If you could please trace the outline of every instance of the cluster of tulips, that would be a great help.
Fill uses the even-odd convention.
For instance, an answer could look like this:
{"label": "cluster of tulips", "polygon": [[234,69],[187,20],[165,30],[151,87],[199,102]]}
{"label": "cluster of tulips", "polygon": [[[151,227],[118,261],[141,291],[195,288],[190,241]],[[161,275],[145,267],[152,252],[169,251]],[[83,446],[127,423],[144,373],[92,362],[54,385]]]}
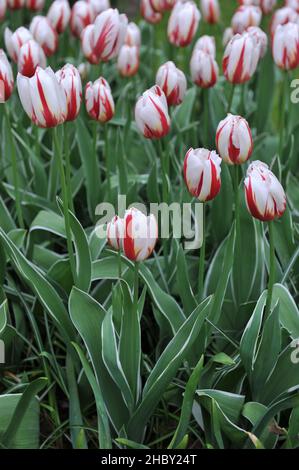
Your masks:
{"label": "cluster of tulips", "polygon": [[[68,63],[55,73],[50,67],[46,68],[47,57],[56,53],[60,36],[69,24],[72,35],[80,39],[82,51],[88,62],[94,66],[115,59],[121,75],[128,77],[137,73],[140,59],[141,33],[136,23],[129,23],[126,16],[111,8],[108,0],[76,1],[71,10],[67,0],[54,0],[46,16],[34,16],[28,29],[22,26],[13,32],[6,27],[4,39],[8,55],[18,66],[17,86],[20,99],[26,113],[34,124],[43,128],[51,128],[68,121],[73,121],[79,114],[82,98],[82,86],[81,77],[85,78],[88,71],[87,64],[81,64],[78,68]],[[201,202],[207,202],[216,197],[221,188],[221,165],[222,161],[236,168],[235,191],[239,191],[239,166],[246,163],[252,154],[253,140],[248,122],[241,116],[230,114],[235,86],[248,82],[254,74],[268,47],[268,35],[259,27],[263,16],[269,14],[276,4],[275,0],[243,0],[233,16],[230,27],[224,31],[223,41],[225,48],[222,65],[224,76],[232,85],[227,116],[219,124],[216,136],[217,153],[205,148],[188,150],[184,163],[184,177],[189,192]],[[161,139],[169,133],[171,126],[169,107],[181,105],[187,90],[187,80],[185,75],[171,60],[159,67],[156,76],[156,83],[138,99],[135,109],[135,124],[146,139]],[[201,13],[195,1],[155,0],[141,0],[141,13],[145,20],[153,24],[160,22],[166,10],[171,10],[168,23],[168,37],[171,44],[177,47],[186,47],[193,41],[202,16],[207,23],[214,24],[220,21],[220,8],[217,0],[200,0]],[[252,216],[262,221],[271,221],[282,216],[286,208],[286,195],[279,181],[264,162],[254,161],[248,168],[244,184],[247,207]],[[146,259],[153,251],[157,238],[157,224],[153,216],[146,217],[138,210],[130,209],[123,219],[115,217],[108,227],[108,241],[115,249],[122,250],[129,259],[139,261]],[[284,72],[296,68],[299,64],[299,0],[287,0],[284,7],[275,11],[271,23],[270,39],[274,61]],[[215,41],[212,36],[204,35],[195,43],[190,62],[191,77],[196,86],[206,89],[215,86],[219,77]],[[106,79],[101,76],[93,82],[88,82],[85,88],[85,105],[90,118],[104,124],[113,118],[115,108],[111,89]],[[0,52],[0,77],[4,84],[4,101],[8,100],[13,90],[14,80],[12,69],[5,52]],[[8,1],[0,3],[0,16],[4,17],[6,5],[12,9],[26,6],[35,11],[43,8],[44,1]],[[72,251],[67,209],[65,213],[69,252]],[[61,164],[62,188],[66,185]],[[67,191],[65,191],[64,206],[68,209]],[[238,196],[235,211],[238,219]]]}

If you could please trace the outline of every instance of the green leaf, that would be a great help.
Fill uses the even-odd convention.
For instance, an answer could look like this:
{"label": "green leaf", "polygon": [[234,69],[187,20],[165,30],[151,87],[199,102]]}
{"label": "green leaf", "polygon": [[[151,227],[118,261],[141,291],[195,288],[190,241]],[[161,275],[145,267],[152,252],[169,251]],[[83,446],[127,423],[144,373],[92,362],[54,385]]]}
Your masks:
{"label": "green leaf", "polygon": [[6,327],[7,323],[8,311],[8,302],[9,301],[5,300],[1,303],[0,308],[0,338],[1,336],[1,335],[4,331]]}
{"label": "green leaf", "polygon": [[274,66],[271,51],[269,47],[267,53],[263,59],[260,63],[258,74],[258,81],[256,97],[257,101],[257,107],[255,117],[256,126],[259,134],[266,128],[272,107],[275,79],[271,80],[271,84],[267,77],[274,77]]}
{"label": "green leaf", "polygon": [[278,300],[280,306],[279,311],[280,321],[282,325],[289,333],[292,338],[295,339],[299,338],[299,311],[295,302],[293,298],[287,288],[280,284],[275,284],[273,288],[272,305],[272,309]]}
{"label": "green leaf", "polygon": [[191,286],[189,278],[186,260],[185,254],[181,244],[178,251],[177,260],[177,280],[178,288],[182,302],[184,307],[184,311],[188,315],[194,310],[196,306],[196,302]]}

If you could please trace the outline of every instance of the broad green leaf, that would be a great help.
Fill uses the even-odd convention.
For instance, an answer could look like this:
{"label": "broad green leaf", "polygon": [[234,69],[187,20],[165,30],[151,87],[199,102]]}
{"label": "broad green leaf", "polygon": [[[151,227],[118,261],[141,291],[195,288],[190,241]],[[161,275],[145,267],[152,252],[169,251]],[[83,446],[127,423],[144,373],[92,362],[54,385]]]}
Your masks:
{"label": "broad green leaf", "polygon": [[178,251],[177,262],[177,280],[178,288],[180,295],[184,308],[184,312],[188,315],[193,311],[196,306],[196,302],[190,283],[187,266],[185,254],[181,244]]}

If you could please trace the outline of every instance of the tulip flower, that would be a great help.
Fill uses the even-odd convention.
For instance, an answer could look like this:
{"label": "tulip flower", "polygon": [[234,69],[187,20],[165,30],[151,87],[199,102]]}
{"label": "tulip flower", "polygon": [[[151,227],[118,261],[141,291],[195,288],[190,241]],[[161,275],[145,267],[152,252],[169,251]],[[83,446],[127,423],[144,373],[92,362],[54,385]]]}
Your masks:
{"label": "tulip flower", "polygon": [[30,78],[24,76],[19,73],[17,77],[17,86],[20,99],[26,113],[33,123],[42,128],[49,128],[54,127],[64,122],[67,114],[67,106],[66,97],[63,88],[59,83],[52,69],[48,67],[44,70],[39,67],[37,67],[34,75]]}
{"label": "tulip flower", "polygon": [[297,23],[297,25],[299,20],[299,16],[297,13],[293,8],[287,7],[282,7],[284,8],[277,9],[274,13],[271,22],[271,35],[273,36],[277,26],[279,25],[283,25],[289,23]]}
{"label": "tulip flower", "polygon": [[26,0],[26,7],[31,10],[34,11],[38,11],[43,9],[44,8],[45,0]]}
{"label": "tulip flower", "polygon": [[277,66],[284,70],[290,70],[296,68],[299,64],[299,26],[293,23],[288,23],[284,25],[278,25],[274,32],[273,43],[272,51],[274,60]]}
{"label": "tulip flower", "polygon": [[94,51],[94,31],[95,27],[94,24],[90,24],[84,28],[81,34],[81,45],[82,51],[85,57],[88,61],[89,63],[94,64],[98,64],[100,60]]}
{"label": "tulip flower", "polygon": [[112,119],[115,111],[115,107],[113,98],[111,93],[111,89],[107,81],[102,77],[101,77],[94,82],[95,83],[89,82],[86,86],[85,95],[86,109],[90,117],[94,120],[96,120],[102,123],[105,123]]}
{"label": "tulip flower", "polygon": [[257,44],[259,48],[260,52],[259,57],[261,58],[265,56],[267,50],[268,44],[268,37],[266,33],[258,27],[250,27],[247,29],[247,33],[253,37]]}
{"label": "tulip flower", "polygon": [[7,5],[6,0],[0,0],[0,20],[1,22],[4,18],[6,13]]}
{"label": "tulip flower", "polygon": [[82,99],[82,87],[81,78],[79,72],[77,68],[70,64],[65,64],[62,69],[56,72],[56,75],[58,82],[62,87],[64,91],[66,96],[67,106],[67,110],[66,121],[71,121],[75,120],[79,113]]}
{"label": "tulip flower", "polygon": [[273,9],[276,4],[276,0],[239,0],[239,3],[242,5],[252,5],[260,7],[263,13],[266,14],[270,13]]}
{"label": "tulip flower", "polygon": [[216,61],[213,56],[199,49],[197,49],[193,52],[190,64],[191,73],[192,81],[198,86],[202,88],[208,88],[213,87],[216,83],[218,79],[219,71],[218,65]]}
{"label": "tulip flower", "polygon": [[0,50],[0,102],[2,103],[8,100],[10,97],[13,90],[14,84],[14,79],[12,69],[10,64],[5,53],[1,48]]}
{"label": "tulip flower", "polygon": [[234,35],[233,31],[231,27],[227,27],[229,28],[225,28],[222,39],[222,44],[225,48],[229,42],[230,42]]}
{"label": "tulip flower", "polygon": [[289,7],[297,11],[298,14],[299,12],[299,0],[285,0],[285,6]]}
{"label": "tulip flower", "polygon": [[18,71],[23,75],[30,78],[34,75],[37,68],[39,66],[44,69],[46,66],[46,57],[42,48],[36,41],[32,39],[25,43],[21,48],[19,53],[18,62]]}
{"label": "tulip flower", "polygon": [[40,44],[44,51],[47,56],[51,56],[56,52],[58,45],[58,36],[56,31],[51,24],[47,17],[38,15],[32,19],[30,26],[30,31],[36,41]]}
{"label": "tulip flower", "polygon": [[153,9],[151,5],[151,0],[141,0],[140,7],[140,11],[141,15],[148,23],[155,24],[159,23],[162,19],[162,14]]}
{"label": "tulip flower", "polygon": [[135,23],[131,22],[130,22],[127,27],[125,38],[125,44],[129,46],[135,46],[140,47],[141,43],[141,34],[140,29]]}
{"label": "tulip flower", "polygon": [[121,46],[123,45],[125,39],[128,23],[127,15],[119,14],[118,9],[109,9],[98,15],[94,23],[93,40],[93,52],[98,59],[105,62],[117,57]]}
{"label": "tulip flower", "polygon": [[259,26],[262,18],[262,12],[260,8],[255,6],[248,6],[242,5],[236,11],[232,18],[231,25],[234,33],[242,33],[251,26]]}
{"label": "tulip flower", "polygon": [[25,3],[25,0],[7,0],[7,7],[12,10],[15,10],[23,8]]}
{"label": "tulip flower", "polygon": [[193,52],[196,50],[201,50],[206,53],[211,55],[214,59],[216,56],[216,48],[215,39],[213,36],[203,35],[197,41],[194,47],[194,51]]}
{"label": "tulip flower", "polygon": [[90,70],[90,65],[87,63],[86,62],[79,64],[78,69],[82,82],[83,80],[84,82],[87,78],[89,74]]}
{"label": "tulip flower", "polygon": [[33,38],[32,34],[26,27],[20,27],[13,33],[9,28],[5,28],[4,35],[4,40],[7,51],[12,60],[16,63],[18,60],[19,53],[22,46],[27,42]]}
{"label": "tulip flower", "polygon": [[228,81],[234,84],[239,84],[244,83],[251,78],[256,70],[260,56],[260,48],[257,46],[256,41],[253,36],[247,33],[243,33],[242,35],[236,34],[228,44],[225,50],[222,64],[225,77]]}
{"label": "tulip flower", "polygon": [[115,216],[107,225],[107,241],[109,245],[113,248],[118,251],[121,250],[124,233],[124,220],[117,216]]}
{"label": "tulip flower", "polygon": [[86,0],[92,7],[95,13],[95,15],[97,15],[110,8],[110,1],[108,0]]}
{"label": "tulip flower", "polygon": [[229,114],[226,118],[219,123],[216,134],[216,143],[219,154],[224,161],[229,164],[234,165],[245,163],[251,156],[253,149],[253,144],[251,131],[247,121],[242,117]]}
{"label": "tulip flower", "polygon": [[201,15],[196,5],[193,1],[188,1],[184,3],[182,1],[178,1],[175,5],[171,13],[168,24],[168,36],[170,43],[178,47],[185,47],[189,45],[192,41],[196,33],[201,16]]}
{"label": "tulip flower", "polygon": [[133,76],[138,72],[139,66],[139,48],[136,46],[123,45],[120,50],[117,61],[117,67],[122,77],[129,77]]}
{"label": "tulip flower", "polygon": [[273,220],[282,216],[286,209],[286,194],[281,184],[273,173],[269,168],[268,165],[260,161],[254,161],[249,167],[247,171],[247,176],[244,183],[247,208],[252,216],[262,221],[268,221]]}
{"label": "tulip flower", "polygon": [[169,61],[163,65],[159,68],[156,77],[156,83],[163,91],[167,99],[168,106],[176,106],[182,103],[187,89],[187,82],[186,78],[184,74],[181,70],[177,68],[173,62]]}
{"label": "tulip flower", "polygon": [[206,202],[215,198],[219,193],[221,186],[221,165],[222,161],[215,151],[210,151],[203,148],[196,149],[190,148],[185,156],[184,165],[184,179],[189,192],[201,202]]}
{"label": "tulip flower", "polygon": [[64,32],[70,20],[71,15],[71,11],[68,0],[55,0],[51,5],[47,13],[47,17],[54,29],[60,34]]}
{"label": "tulip flower", "polygon": [[123,221],[124,226],[123,227],[124,230],[122,244],[122,250],[127,258],[133,261],[145,261],[152,253],[156,244],[158,236],[158,225],[156,219],[151,213],[148,217],[136,208],[132,208],[126,211]]}
{"label": "tulip flower", "polygon": [[210,24],[215,24],[219,22],[220,16],[220,9],[218,0],[201,0],[200,4],[201,8],[201,12],[203,16],[204,21]]}
{"label": "tulip flower", "polygon": [[138,128],[144,136],[146,138],[150,139],[161,138],[168,134],[170,127],[170,118],[168,112],[167,98],[159,86],[155,86],[143,93],[143,94],[137,101],[135,109],[135,116],[136,124]]}
{"label": "tulip flower", "polygon": [[177,1],[178,0],[149,0],[150,3],[152,8],[157,12],[162,13],[168,10],[171,10]]}
{"label": "tulip flower", "polygon": [[72,8],[71,12],[70,25],[71,31],[74,36],[79,37],[84,28],[93,22],[95,17],[95,13],[91,5],[91,4],[84,2],[86,1],[79,1],[75,2]]}

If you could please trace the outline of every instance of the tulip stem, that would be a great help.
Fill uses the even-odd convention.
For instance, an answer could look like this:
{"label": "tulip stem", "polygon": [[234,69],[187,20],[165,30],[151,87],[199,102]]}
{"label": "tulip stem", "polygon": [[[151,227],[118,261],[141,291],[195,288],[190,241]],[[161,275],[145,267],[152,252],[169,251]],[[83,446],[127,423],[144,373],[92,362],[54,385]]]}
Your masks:
{"label": "tulip stem", "polygon": [[283,74],[282,88],[281,101],[281,107],[280,105],[281,112],[281,116],[279,126],[279,148],[278,150],[279,154],[279,158],[282,159],[283,153],[285,129],[286,105],[286,87],[288,79],[288,75],[286,71],[284,71]]}
{"label": "tulip stem", "polygon": [[[159,151],[162,170],[162,202],[167,204],[168,202],[168,188],[167,173],[168,161],[167,157],[165,157],[163,150],[161,139],[159,139],[158,142],[158,149]],[[162,237],[163,251],[164,256],[165,266],[168,272],[168,254],[167,239],[163,237],[163,230],[161,230]],[[163,221],[160,222],[163,224]]]}
{"label": "tulip stem", "polygon": [[228,115],[231,111],[235,89],[235,84],[232,84],[230,94],[229,96],[227,109],[227,113]]}
{"label": "tulip stem", "polygon": [[74,207],[72,195],[71,178],[71,171],[70,150],[70,144],[69,129],[67,121],[64,126],[65,132],[65,139],[64,137],[65,143],[65,152],[66,174],[66,181],[68,193],[68,201],[70,210],[74,213]]}
{"label": "tulip stem", "polygon": [[202,207],[203,205],[202,220],[202,232],[203,240],[202,245],[200,249],[199,270],[199,276],[198,280],[199,284],[198,286],[199,290],[198,293],[198,297],[199,303],[203,298],[204,284],[205,262],[206,245],[205,228],[205,205],[203,202]]}
{"label": "tulip stem", "polygon": [[134,307],[136,314],[137,316],[138,314],[138,307],[139,289],[139,262],[135,261],[134,266]]}
{"label": "tulip stem", "polygon": [[15,140],[13,134],[11,122],[10,118],[9,109],[7,105],[4,106],[7,125],[9,142],[11,151],[11,162],[12,166],[13,180],[15,196],[16,210],[18,222],[20,228],[24,228],[24,223],[21,205],[20,198],[19,183],[17,163],[16,145]]}
{"label": "tulip stem", "polygon": [[110,174],[109,155],[109,151],[108,144],[109,146],[108,135],[108,128],[106,123],[104,126],[104,152],[103,152],[105,157],[106,169],[107,188],[108,202],[111,202],[111,187]]}
{"label": "tulip stem", "polygon": [[265,313],[265,318],[268,318],[269,314],[270,314],[272,301],[273,288],[275,280],[275,255],[274,232],[274,223],[273,221],[269,221],[268,225],[269,235],[270,254],[269,261],[269,274],[268,289],[266,306]]}
{"label": "tulip stem", "polygon": [[203,108],[204,116],[204,144],[206,148],[209,148],[209,89],[207,88],[208,89],[203,89],[203,93],[204,97],[203,103],[204,109]]}
{"label": "tulip stem", "polygon": [[238,270],[238,266],[240,261],[239,256],[240,258],[240,235],[241,231],[240,222],[240,208],[239,185],[239,165],[234,165],[235,188],[235,214],[236,234],[235,251],[234,260],[234,264],[235,276],[237,287],[237,300],[240,293],[240,278]]}
{"label": "tulip stem", "polygon": [[69,211],[68,204],[68,192],[66,184],[62,154],[60,145],[57,133],[57,128],[54,126],[53,133],[55,147],[55,151],[60,175],[61,185],[63,204],[63,211],[65,223],[65,227],[67,243],[67,248],[70,262],[71,270],[74,282],[76,281],[76,272],[71,232]]}

